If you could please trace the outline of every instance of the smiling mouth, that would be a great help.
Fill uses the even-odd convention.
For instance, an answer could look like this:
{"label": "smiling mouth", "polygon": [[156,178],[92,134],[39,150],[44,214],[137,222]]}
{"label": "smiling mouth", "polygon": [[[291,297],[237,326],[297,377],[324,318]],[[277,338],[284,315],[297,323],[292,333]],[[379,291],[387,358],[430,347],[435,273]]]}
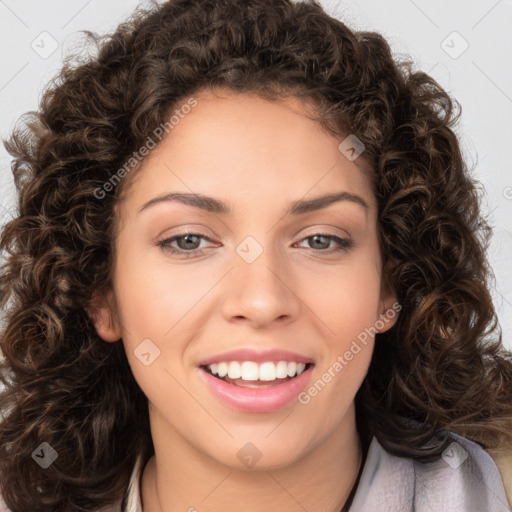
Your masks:
{"label": "smiling mouth", "polygon": [[252,370],[241,375],[242,372],[232,372],[233,378],[226,373],[226,368],[219,367],[219,365],[202,365],[200,368],[217,379],[236,386],[248,388],[262,388],[278,386],[294,379],[304,372],[310,369],[315,363],[308,363],[302,364],[294,363],[290,366],[287,362],[286,375],[284,377],[284,360],[277,365],[278,368],[277,375],[273,373],[275,370],[271,368],[267,369],[263,364],[257,376],[257,370],[253,366]]}

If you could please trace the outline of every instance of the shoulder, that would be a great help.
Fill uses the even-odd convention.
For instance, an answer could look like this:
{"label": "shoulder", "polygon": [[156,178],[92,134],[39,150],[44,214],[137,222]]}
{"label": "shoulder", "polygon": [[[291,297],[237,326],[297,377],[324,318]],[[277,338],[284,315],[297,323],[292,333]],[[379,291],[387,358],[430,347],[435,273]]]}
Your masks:
{"label": "shoulder", "polygon": [[8,509],[5,503],[1,494],[0,492],[0,512],[11,512],[10,509]]}
{"label": "shoulder", "polygon": [[512,505],[512,445],[511,447],[499,449],[492,450],[488,450],[488,452],[491,456],[498,467],[503,478],[508,499],[510,504]]}
{"label": "shoulder", "polygon": [[409,458],[395,456],[387,452],[378,442],[376,438],[372,440],[356,494],[349,512],[362,512],[379,510],[379,512],[407,512],[412,509],[418,512],[425,512],[433,510],[443,510],[443,512],[472,512],[479,510],[490,512],[510,512],[502,477],[498,468],[489,454],[478,444],[455,433],[450,433],[451,443],[445,450],[440,458],[433,462],[425,463]]}
{"label": "shoulder", "polygon": [[139,455],[132,471],[126,494],[125,503],[121,512],[142,512],[141,496],[142,480],[144,465],[141,454]]}

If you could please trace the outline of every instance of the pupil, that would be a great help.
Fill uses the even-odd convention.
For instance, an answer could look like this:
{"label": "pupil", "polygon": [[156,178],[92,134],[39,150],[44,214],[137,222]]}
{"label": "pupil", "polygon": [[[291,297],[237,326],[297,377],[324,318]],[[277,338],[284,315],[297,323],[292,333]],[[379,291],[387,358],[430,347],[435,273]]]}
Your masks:
{"label": "pupil", "polygon": [[[313,238],[315,244],[317,242],[320,237],[320,239],[325,238],[327,238],[323,235],[315,235],[311,238]],[[325,245],[325,243],[323,244],[320,243],[320,245]],[[330,242],[327,242],[327,246],[329,243]]]}
{"label": "pupil", "polygon": [[[195,235],[183,235],[185,236],[181,237],[181,240],[184,241],[185,247],[186,248],[191,248],[187,243],[188,240],[188,243],[192,243],[193,246],[195,244],[189,240],[192,238],[197,238],[197,236]],[[196,242],[197,244],[197,241]]]}

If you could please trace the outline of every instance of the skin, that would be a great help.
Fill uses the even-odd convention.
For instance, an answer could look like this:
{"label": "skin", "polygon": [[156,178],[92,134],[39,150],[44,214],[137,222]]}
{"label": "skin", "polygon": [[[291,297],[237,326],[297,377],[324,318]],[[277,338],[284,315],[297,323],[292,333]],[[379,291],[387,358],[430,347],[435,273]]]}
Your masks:
{"label": "skin", "polygon": [[[243,413],[220,402],[202,381],[197,365],[202,359],[236,348],[285,348],[314,358],[315,364],[309,386],[319,379],[364,329],[374,325],[397,299],[383,284],[377,233],[377,206],[370,179],[360,168],[362,156],[352,162],[337,149],[342,139],[324,131],[318,122],[305,116],[306,104],[294,97],[273,103],[252,95],[224,91],[222,95],[204,91],[194,96],[198,103],[148,156],[115,209],[118,226],[112,287],[98,296],[99,307],[91,312],[99,335],[107,342],[122,341],[135,378],[148,399],[155,454],[145,466],[142,478],[143,512],[199,511],[220,512],[243,509],[248,512],[314,510],[318,512],[339,512],[356,480],[361,458],[361,446],[355,422],[354,397],[368,370],[374,343],[372,336],[358,354],[306,405],[296,401],[273,413]],[[233,214],[209,213],[179,202],[161,202],[138,212],[144,202],[168,192],[202,193],[230,203]],[[346,191],[361,197],[368,207],[349,201],[337,202],[323,209],[295,216],[283,214],[293,201],[316,197],[336,191]],[[168,252],[157,243],[188,230],[208,238],[177,239],[170,246],[183,252],[204,248],[203,254],[188,258]],[[250,235],[264,251],[251,264],[239,256],[235,248]],[[143,365],[133,352],[148,337],[161,352],[149,366]],[[249,441],[257,447],[262,458],[249,469],[236,454]],[[319,233],[353,240],[351,249],[329,252],[338,246],[334,238],[310,238]],[[384,316],[379,333],[391,328],[397,319]]]}

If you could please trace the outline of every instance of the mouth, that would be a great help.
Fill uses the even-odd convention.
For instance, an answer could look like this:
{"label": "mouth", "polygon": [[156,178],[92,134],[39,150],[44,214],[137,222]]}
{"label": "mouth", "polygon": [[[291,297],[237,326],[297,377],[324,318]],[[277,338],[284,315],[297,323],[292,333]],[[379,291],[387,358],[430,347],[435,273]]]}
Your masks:
{"label": "mouth", "polygon": [[314,362],[298,363],[294,361],[285,361],[257,363],[253,361],[230,361],[198,366],[201,378],[215,397],[223,404],[242,412],[263,413],[273,412],[291,404],[305,388],[310,380],[314,366]]}
{"label": "mouth", "polygon": [[290,361],[266,362],[259,364],[251,361],[239,362],[226,362],[216,363],[209,365],[200,365],[201,369],[215,378],[223,381],[229,384],[247,388],[262,388],[271,387],[285,383],[297,377],[312,367],[315,363],[298,363]]}

